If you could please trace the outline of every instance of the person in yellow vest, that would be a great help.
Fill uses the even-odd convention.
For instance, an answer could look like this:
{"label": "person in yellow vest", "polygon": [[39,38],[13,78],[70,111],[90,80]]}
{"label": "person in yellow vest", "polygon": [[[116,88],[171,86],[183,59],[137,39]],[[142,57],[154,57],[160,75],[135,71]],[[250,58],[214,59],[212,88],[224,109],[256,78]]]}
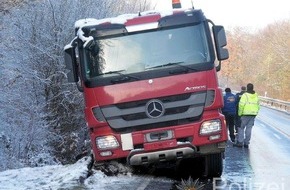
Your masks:
{"label": "person in yellow vest", "polygon": [[254,90],[254,85],[250,83],[248,84],[247,85],[247,90],[241,97],[238,108],[238,114],[241,118],[241,125],[238,130],[238,135],[237,142],[233,145],[237,147],[242,147],[249,148],[250,141],[251,137],[252,128],[254,125],[255,118],[257,115],[260,109],[259,99],[258,95]]}

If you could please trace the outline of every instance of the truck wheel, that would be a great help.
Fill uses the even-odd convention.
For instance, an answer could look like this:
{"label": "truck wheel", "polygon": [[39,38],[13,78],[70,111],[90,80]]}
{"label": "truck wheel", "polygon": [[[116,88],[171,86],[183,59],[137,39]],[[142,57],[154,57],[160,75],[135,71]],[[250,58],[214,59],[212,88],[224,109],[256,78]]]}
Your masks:
{"label": "truck wheel", "polygon": [[205,159],[205,176],[210,177],[220,177],[222,175],[223,167],[223,160],[222,153],[217,153],[219,154],[214,154],[206,156]]}

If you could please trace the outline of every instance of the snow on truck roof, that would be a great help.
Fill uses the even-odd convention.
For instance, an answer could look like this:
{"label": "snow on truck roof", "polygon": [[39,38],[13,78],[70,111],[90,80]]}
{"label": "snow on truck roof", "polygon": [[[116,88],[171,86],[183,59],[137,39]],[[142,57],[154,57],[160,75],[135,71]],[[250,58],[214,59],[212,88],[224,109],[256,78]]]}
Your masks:
{"label": "snow on truck roof", "polygon": [[[130,20],[137,18],[153,15],[160,15],[160,18],[172,15],[175,13],[180,12],[185,12],[185,13],[193,9],[185,9],[181,8],[179,9],[160,11],[153,10],[149,11],[141,12],[137,14],[123,14],[116,17],[100,19],[91,18],[81,19],[76,21],[74,26],[77,31],[77,35],[69,44],[64,47],[65,50],[71,47],[72,47],[73,42],[75,41],[77,37],[83,41],[84,43],[84,47],[91,41],[93,40],[93,37],[91,36],[88,37],[84,36],[84,33],[82,29],[83,27],[94,26],[107,23],[116,24],[125,24]],[[151,29],[159,27],[157,22],[151,22],[149,23],[144,23],[131,26],[126,26],[127,31],[130,32],[141,30]]]}
{"label": "snow on truck roof", "polygon": [[173,14],[173,10],[163,11],[157,11],[153,10],[151,11],[147,11],[136,14],[126,14],[120,15],[116,17],[100,19],[96,19],[92,18],[81,19],[75,22],[75,28],[80,28],[86,26],[87,26],[97,25],[105,23],[120,24],[124,24],[129,20],[142,16],[154,15],[158,15],[158,14],[162,17],[168,16]]}

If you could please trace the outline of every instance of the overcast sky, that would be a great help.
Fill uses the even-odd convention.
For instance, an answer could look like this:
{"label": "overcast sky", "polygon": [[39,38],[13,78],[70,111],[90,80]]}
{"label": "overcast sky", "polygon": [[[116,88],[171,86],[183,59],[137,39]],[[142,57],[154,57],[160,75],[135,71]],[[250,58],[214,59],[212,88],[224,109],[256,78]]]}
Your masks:
{"label": "overcast sky", "polygon": [[[191,7],[191,1],[196,9],[202,9],[206,17],[212,20],[216,24],[220,25],[224,25],[226,29],[230,29],[237,26],[245,27],[249,27],[251,30],[263,28],[265,26],[270,23],[274,23],[274,22],[287,19],[290,20],[290,1],[288,0],[229,0],[181,0],[183,8]],[[167,9],[165,10],[171,9],[171,0],[152,0],[156,5],[156,9],[158,10]]]}

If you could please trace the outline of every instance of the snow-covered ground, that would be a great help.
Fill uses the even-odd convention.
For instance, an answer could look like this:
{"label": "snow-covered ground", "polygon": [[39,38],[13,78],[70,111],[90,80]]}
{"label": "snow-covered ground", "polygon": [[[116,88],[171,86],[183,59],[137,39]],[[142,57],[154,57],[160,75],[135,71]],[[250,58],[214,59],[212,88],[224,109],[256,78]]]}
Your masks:
{"label": "snow-covered ground", "polygon": [[[84,182],[83,179],[85,179],[88,173],[88,170],[86,166],[89,162],[89,158],[85,158],[72,165],[64,165],[66,166],[61,165],[49,166],[30,168],[24,168],[4,171],[0,173],[0,190],[12,190],[17,189],[21,190],[26,189],[59,189],[61,188],[66,189],[74,186],[78,186]],[[102,176],[101,172],[99,175]]]}
{"label": "snow-covered ground", "polygon": [[[91,157],[86,157],[71,165],[61,165],[47,166],[31,168],[26,168],[11,170],[7,170],[0,173],[0,190],[80,190],[84,189],[93,190],[112,190],[110,189],[119,190],[123,189],[130,190],[142,190],[150,181],[155,180],[153,177],[148,177],[134,176],[129,173],[122,175],[122,174],[115,176],[107,176],[102,172],[97,170],[93,170],[93,174],[88,177],[89,171],[87,166],[89,165]],[[164,179],[165,182],[172,183],[168,179]],[[162,178],[157,180],[163,180]]]}

